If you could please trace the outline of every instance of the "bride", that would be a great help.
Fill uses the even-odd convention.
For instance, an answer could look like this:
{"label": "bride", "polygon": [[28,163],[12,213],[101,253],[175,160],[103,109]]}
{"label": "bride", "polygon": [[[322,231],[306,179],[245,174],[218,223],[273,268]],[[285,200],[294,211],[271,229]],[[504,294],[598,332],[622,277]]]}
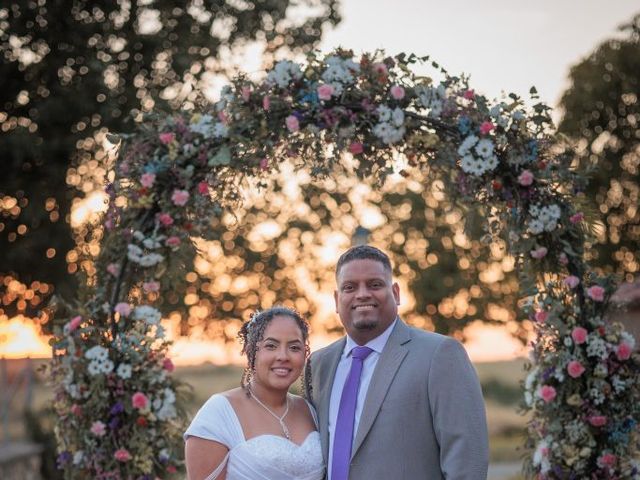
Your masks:
{"label": "bride", "polygon": [[310,405],[301,397],[288,393],[289,388],[300,376],[309,353],[308,340],[308,325],[296,311],[283,307],[276,307],[255,314],[241,329],[239,335],[243,346],[241,351],[247,358],[247,366],[241,380],[241,387],[213,395],[200,409],[184,435],[188,480],[294,480],[320,480],[324,478],[324,466],[315,413]]}

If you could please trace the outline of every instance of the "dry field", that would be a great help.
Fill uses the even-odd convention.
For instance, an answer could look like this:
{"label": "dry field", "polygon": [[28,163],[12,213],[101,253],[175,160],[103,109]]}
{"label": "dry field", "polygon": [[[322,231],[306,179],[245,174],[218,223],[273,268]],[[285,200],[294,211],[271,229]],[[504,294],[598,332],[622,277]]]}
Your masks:
{"label": "dry field", "polygon": [[[520,397],[519,382],[524,376],[523,363],[522,359],[506,362],[483,363],[475,364],[482,384],[485,397],[490,435],[491,456],[492,462],[517,462],[521,457],[520,447],[526,419],[517,412]],[[177,377],[191,385],[193,389],[193,400],[189,406],[190,411],[194,412],[212,394],[238,385],[242,369],[235,366],[215,366],[208,363],[198,366],[178,368],[175,373]],[[9,411],[4,423],[3,438],[8,433],[11,439],[25,438],[26,432],[21,413],[28,401],[26,389],[23,387],[12,394]],[[52,393],[41,374],[35,374],[31,395],[32,409],[36,412],[42,411],[50,404]],[[4,384],[1,393],[4,406],[10,389]],[[9,368],[10,376],[15,373],[17,364],[13,363]]]}

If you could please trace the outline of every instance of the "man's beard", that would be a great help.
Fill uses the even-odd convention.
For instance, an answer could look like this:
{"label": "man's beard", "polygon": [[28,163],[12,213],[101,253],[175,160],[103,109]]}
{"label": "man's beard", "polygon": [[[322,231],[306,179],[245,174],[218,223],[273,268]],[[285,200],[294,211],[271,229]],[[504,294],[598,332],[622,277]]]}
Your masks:
{"label": "man's beard", "polygon": [[378,323],[378,319],[361,319],[363,320],[355,321],[354,320],[353,325],[356,330],[364,331],[368,331],[373,330],[377,327]]}

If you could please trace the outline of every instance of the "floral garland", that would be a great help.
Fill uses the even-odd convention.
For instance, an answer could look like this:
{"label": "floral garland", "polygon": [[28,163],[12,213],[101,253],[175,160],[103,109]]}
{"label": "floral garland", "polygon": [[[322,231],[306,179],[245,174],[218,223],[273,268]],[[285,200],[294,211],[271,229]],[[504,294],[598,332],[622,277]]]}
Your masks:
{"label": "floral garland", "polygon": [[526,310],[537,325],[538,337],[533,350],[533,367],[526,381],[526,408],[534,412],[529,431],[529,473],[540,479],[609,478],[638,478],[638,467],[632,460],[638,446],[636,420],[640,403],[639,360],[632,338],[618,325],[605,323],[604,314],[612,287],[610,280],[589,275],[582,254],[585,236],[585,216],[574,207],[574,196],[584,188],[584,173],[571,169],[571,151],[557,151],[548,108],[540,102],[528,108],[516,94],[494,102],[470,89],[466,78],[451,76],[432,62],[440,81],[413,74],[412,65],[430,60],[402,54],[392,58],[378,53],[355,58],[351,52],[340,50],[323,58],[311,53],[305,66],[289,61],[278,62],[261,83],[240,76],[222,91],[221,99],[207,112],[150,116],[126,143],[108,191],[112,200],[104,221],[105,238],[97,264],[98,278],[82,316],[74,318],[58,333],[53,373],[57,383],[59,461],[70,477],[81,468],[98,478],[161,478],[180,464],[176,452],[182,420],[174,382],[166,372],[171,369],[157,309],[151,304],[174,289],[183,264],[193,258],[192,237],[206,238],[211,218],[237,206],[241,180],[266,176],[285,159],[294,159],[315,178],[332,172],[345,154],[356,159],[356,174],[383,179],[394,170],[394,157],[402,154],[414,168],[426,164],[443,181],[452,200],[486,207],[488,239],[502,239],[517,262]]}

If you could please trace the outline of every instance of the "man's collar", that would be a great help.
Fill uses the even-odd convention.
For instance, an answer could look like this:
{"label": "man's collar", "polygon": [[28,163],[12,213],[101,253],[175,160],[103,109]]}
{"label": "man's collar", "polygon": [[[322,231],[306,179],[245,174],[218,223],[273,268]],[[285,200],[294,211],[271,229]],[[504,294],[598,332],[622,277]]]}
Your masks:
{"label": "man's collar", "polygon": [[[396,319],[378,336],[368,342],[364,345],[370,348],[379,354],[381,354],[394,328],[398,321],[399,321],[397,316]],[[350,354],[353,349],[359,345],[347,334],[346,339],[345,347],[342,355],[346,356]]]}

